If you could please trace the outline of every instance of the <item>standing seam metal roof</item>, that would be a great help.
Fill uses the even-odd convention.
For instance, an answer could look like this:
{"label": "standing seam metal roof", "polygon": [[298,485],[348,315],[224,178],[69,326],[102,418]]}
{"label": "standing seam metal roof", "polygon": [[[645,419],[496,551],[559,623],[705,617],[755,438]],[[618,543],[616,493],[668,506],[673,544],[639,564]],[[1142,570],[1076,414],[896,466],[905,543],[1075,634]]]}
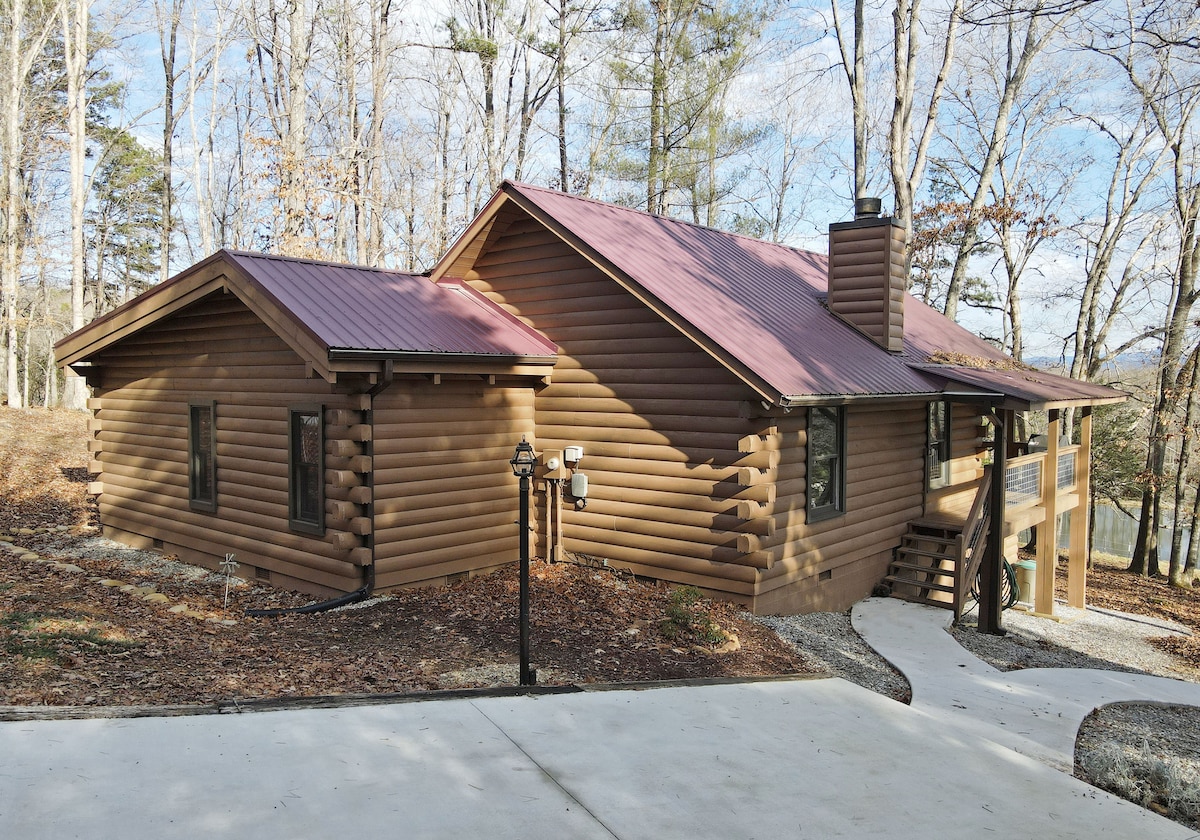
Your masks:
{"label": "standing seam metal roof", "polygon": [[470,289],[456,284],[435,284],[425,276],[380,269],[225,250],[225,256],[329,349],[405,353],[432,353],[540,357],[555,357],[557,348],[553,344]]}
{"label": "standing seam metal roof", "polygon": [[[785,400],[938,394],[943,390],[945,380],[924,367],[939,352],[1001,362],[1010,357],[908,294],[904,303],[904,351],[893,355],[829,311],[825,304],[828,286],[828,259],[825,255],[753,239],[534,186],[508,182],[503,189],[541,210],[619,271],[776,390]],[[1096,385],[1061,397],[1094,398]],[[1072,380],[1056,377],[1058,386],[1072,393]],[[987,386],[1002,385],[1004,378],[987,378]]]}

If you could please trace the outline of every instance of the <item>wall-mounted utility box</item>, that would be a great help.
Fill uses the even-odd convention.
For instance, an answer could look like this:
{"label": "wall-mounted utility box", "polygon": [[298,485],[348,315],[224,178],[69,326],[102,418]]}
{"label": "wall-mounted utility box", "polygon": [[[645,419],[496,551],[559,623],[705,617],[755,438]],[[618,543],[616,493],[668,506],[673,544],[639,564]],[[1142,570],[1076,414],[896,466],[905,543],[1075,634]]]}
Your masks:
{"label": "wall-mounted utility box", "polygon": [[562,480],[569,477],[570,471],[566,468],[562,450],[547,450],[542,451],[543,464],[546,466],[546,472],[543,478],[547,480]]}
{"label": "wall-mounted utility box", "polygon": [[564,450],[563,454],[566,462],[574,464],[579,462],[583,456],[583,448],[579,446],[567,446]]}
{"label": "wall-mounted utility box", "polygon": [[571,476],[569,494],[578,499],[586,498],[588,493],[588,478],[586,474],[576,472]]}

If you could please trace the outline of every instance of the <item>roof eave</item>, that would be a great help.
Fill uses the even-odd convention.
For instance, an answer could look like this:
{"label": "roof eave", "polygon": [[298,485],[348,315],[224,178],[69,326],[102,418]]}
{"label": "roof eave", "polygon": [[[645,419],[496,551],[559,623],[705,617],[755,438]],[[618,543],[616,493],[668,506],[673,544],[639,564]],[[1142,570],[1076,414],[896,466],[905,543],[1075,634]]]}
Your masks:
{"label": "roof eave", "polygon": [[410,363],[445,364],[461,363],[480,364],[491,364],[503,367],[518,365],[536,365],[552,367],[557,363],[557,356],[475,353],[432,351],[381,350],[351,348],[332,348],[329,352],[330,361],[394,361]]}
{"label": "roof eave", "polygon": [[[950,394],[942,391],[931,390],[918,392],[841,394],[809,394],[787,395],[780,398],[777,403],[784,408],[803,407],[821,405],[843,405],[889,401],[925,401],[949,398]],[[983,395],[973,392],[968,396],[972,398],[989,397],[997,397],[1001,395]]]}

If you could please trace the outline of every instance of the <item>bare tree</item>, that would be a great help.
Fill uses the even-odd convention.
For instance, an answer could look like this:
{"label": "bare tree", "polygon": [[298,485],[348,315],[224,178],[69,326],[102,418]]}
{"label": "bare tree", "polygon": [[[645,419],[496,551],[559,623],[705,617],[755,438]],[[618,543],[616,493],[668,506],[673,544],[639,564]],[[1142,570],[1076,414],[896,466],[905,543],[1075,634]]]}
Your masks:
{"label": "bare tree", "polygon": [[3,298],[3,327],[5,332],[4,365],[6,396],[10,405],[17,407],[25,405],[18,371],[19,349],[18,295],[24,238],[22,167],[24,155],[23,131],[31,106],[27,99],[27,81],[57,23],[56,15],[40,5],[31,16],[25,0],[10,0],[0,12],[5,18],[5,59],[0,70],[3,77],[3,140],[0,151],[3,161],[3,175],[0,199],[0,235],[3,255],[0,259],[0,292]]}
{"label": "bare tree", "polygon": [[[1162,495],[1167,486],[1167,454],[1172,425],[1186,383],[1180,374],[1184,345],[1195,305],[1200,296],[1197,284],[1200,261],[1200,148],[1192,124],[1200,101],[1194,94],[1200,64],[1186,47],[1145,47],[1134,34],[1147,23],[1131,16],[1126,25],[1124,42],[1104,48],[1104,52],[1116,61],[1149,112],[1151,123],[1166,153],[1171,220],[1176,244],[1172,289],[1163,323],[1157,389],[1151,423],[1138,534],[1130,571],[1151,575],[1158,574],[1158,532],[1162,519]],[[1193,24],[1191,17],[1176,18],[1166,15],[1157,21],[1164,31],[1178,31],[1183,36]],[[1180,582],[1184,561],[1174,549],[1169,560],[1172,582]]]}
{"label": "bare tree", "polygon": [[[65,0],[61,9],[63,27],[64,51],[67,83],[68,130],[70,141],[71,242],[71,329],[76,330],[86,325],[84,305],[85,270],[84,213],[87,200],[87,189],[85,168],[87,135],[87,106],[88,27],[90,12],[90,0]],[[77,409],[86,408],[87,392],[84,379],[67,370],[62,402],[64,406]]]}
{"label": "bare tree", "polygon": [[866,33],[865,0],[854,0],[852,30],[847,32],[839,14],[837,0],[831,0],[831,12],[842,60],[842,64],[850,91],[852,119],[854,198],[865,197],[867,187],[868,151],[868,120],[866,56]]}
{"label": "bare tree", "polygon": [[978,244],[981,213],[991,194],[995,173],[1009,140],[1010,121],[1016,104],[1035,61],[1065,23],[1066,17],[1044,18],[1037,8],[1021,19],[1008,15],[1001,24],[1004,59],[1002,80],[991,129],[987,134],[985,154],[970,201],[970,213],[958,244],[958,250],[949,280],[943,312],[951,319],[956,318],[960,299],[967,276],[968,263]]}
{"label": "bare tree", "polygon": [[921,0],[898,0],[894,13],[894,83],[895,95],[889,133],[889,161],[895,205],[894,215],[911,240],[913,233],[913,217],[915,197],[923,181],[928,162],[930,144],[934,135],[949,73],[954,62],[956,41],[962,17],[963,0],[954,0],[948,13],[938,69],[929,93],[917,142],[914,149],[912,142],[915,130],[916,116],[914,111],[920,65],[928,60],[921,48],[918,35],[921,25]]}
{"label": "bare tree", "polygon": [[273,0],[265,0],[261,7],[253,0],[247,16],[254,51],[255,65],[266,113],[278,144],[278,164],[274,177],[278,180],[274,186],[280,203],[282,217],[278,238],[279,247],[285,254],[311,251],[311,242],[305,238],[312,162],[308,159],[309,124],[308,107],[309,90],[307,76],[314,58],[312,49],[314,18],[309,14],[308,0],[291,0],[281,7]]}

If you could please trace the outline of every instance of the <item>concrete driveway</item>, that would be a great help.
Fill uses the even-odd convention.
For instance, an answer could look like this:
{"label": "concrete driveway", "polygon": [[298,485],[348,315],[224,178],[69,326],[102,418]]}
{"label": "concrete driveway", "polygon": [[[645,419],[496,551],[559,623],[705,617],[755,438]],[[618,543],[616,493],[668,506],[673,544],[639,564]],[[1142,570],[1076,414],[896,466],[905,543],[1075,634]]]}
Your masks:
{"label": "concrete driveway", "polygon": [[0,837],[13,840],[220,838],[897,838],[1196,838],[1181,826],[1092,788],[1027,756],[837,678],[665,688],[440,700],[371,706],[184,717],[0,723]]}

